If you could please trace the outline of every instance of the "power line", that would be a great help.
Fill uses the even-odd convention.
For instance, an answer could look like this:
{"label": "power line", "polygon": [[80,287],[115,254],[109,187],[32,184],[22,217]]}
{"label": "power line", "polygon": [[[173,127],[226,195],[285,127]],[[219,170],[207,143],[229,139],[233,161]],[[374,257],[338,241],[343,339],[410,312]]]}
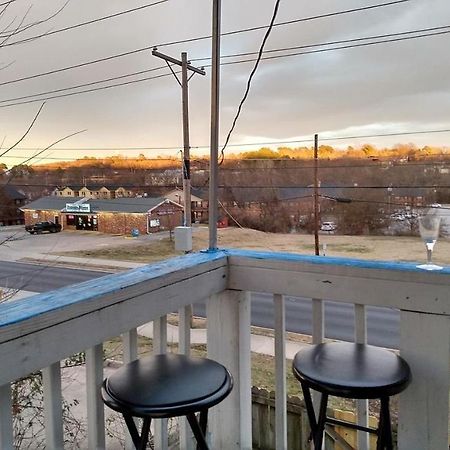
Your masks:
{"label": "power line", "polygon": [[[98,157],[88,157],[88,159],[82,158],[70,158],[64,159],[66,158],[52,157],[44,157],[43,159],[47,160],[68,161],[77,161],[84,162],[82,161],[89,162],[89,161],[96,162],[101,162],[112,159],[117,158],[118,155],[112,155],[114,156]],[[146,158],[145,161],[171,161],[179,163],[178,159],[174,157],[170,158]],[[5,158],[16,159],[21,157],[19,156],[15,156],[9,155],[3,157]],[[36,150],[38,149],[33,149]]]}
{"label": "power line", "polygon": [[[120,53],[97,59],[88,61],[81,63],[28,76],[7,81],[1,82],[0,86],[15,83],[66,71],[119,58],[135,54],[153,49],[155,47],[165,47],[180,44],[210,39],[211,35],[203,36],[184,39],[155,44],[125,52]],[[391,2],[372,5],[366,7],[356,8],[349,10],[339,11],[296,19],[276,24],[273,26],[281,26],[329,17],[336,15],[348,14],[372,9],[384,7],[399,3],[403,3],[410,0],[401,0]],[[235,30],[228,32],[222,33],[221,36],[226,36],[249,32],[267,28],[265,24],[264,26]]]}
{"label": "power line", "polygon": [[[429,32],[443,30],[450,28],[450,24],[449,25],[441,26],[425,28],[393,33],[389,33],[378,35],[332,41],[313,44],[295,46],[266,50],[262,53],[272,53],[282,51],[286,51],[310,48],[334,45],[364,41],[365,40],[382,39],[390,37]],[[259,52],[244,52],[242,53],[238,53],[227,55],[222,55],[221,59],[255,55]],[[199,61],[206,61],[212,59],[209,57],[204,57],[198,58],[191,59],[192,62]]]}
{"label": "power line", "polygon": [[[393,39],[389,39],[372,42],[335,47],[324,49],[313,50],[301,52],[297,52],[288,54],[262,57],[262,60],[273,60],[283,58],[305,55],[327,52],[339,50],[350,49],[376,45],[390,43],[398,42],[429,37],[444,35],[449,34],[450,30],[449,31],[445,31],[430,33],[419,35],[413,36],[401,37]],[[222,63],[223,66],[230,65],[234,65],[243,63],[247,63],[255,61],[255,59],[248,59],[244,60]]]}
{"label": "power line", "polygon": [[16,1],[18,0],[10,0],[2,3],[0,3],[0,7],[6,5],[8,5],[15,2]]}
{"label": "power line", "polygon": [[149,77],[147,77],[136,80],[119,83],[114,84],[101,87],[88,89],[80,91],[61,94],[46,97],[42,97],[38,99],[19,102],[9,104],[5,105],[0,105],[0,108],[5,108],[19,105],[32,103],[59,98],[68,97],[81,94],[105,90],[122,86],[125,86],[133,84],[165,77],[173,75],[170,73]]}
{"label": "power line", "polygon": [[[445,189],[450,188],[450,185],[398,185],[391,184],[387,185],[343,185],[321,186],[321,189],[385,189],[389,188],[396,189],[411,189],[415,188],[422,189]],[[287,188],[314,189],[314,187],[309,185],[303,186],[281,185],[273,184],[275,185],[235,185],[225,184],[217,186],[220,188],[230,188],[253,189]]]}
{"label": "power line", "polygon": [[[321,186],[321,190],[336,189],[352,189],[356,190],[361,189],[386,189],[390,188],[395,189],[446,189],[450,188],[450,184],[419,185],[403,184],[391,184],[387,185],[331,185]],[[239,189],[296,189],[313,190],[315,186],[309,185],[288,185],[284,184],[258,185],[218,184],[218,187],[222,189],[232,188]],[[113,183],[125,188],[170,188],[179,187],[179,183],[173,183],[149,185],[145,184],[131,184]],[[38,187],[61,186],[61,183],[22,183],[14,182],[12,186],[31,187]],[[79,183],[62,183],[62,184],[67,186],[81,184]],[[204,188],[204,186],[198,185],[199,186],[194,185],[191,187],[198,189]],[[90,183],[96,186],[105,185],[105,183]]]}
{"label": "power line", "polygon": [[155,2],[147,4],[134,8],[122,11],[112,14],[104,16],[84,22],[76,24],[62,28],[37,35],[24,39],[5,44],[2,45],[2,48],[16,45],[36,40],[37,39],[57,34],[96,23],[118,17],[124,15],[132,13],[158,5],[162,3],[168,2],[170,0],[160,0]]}
{"label": "power line", "polygon": [[[320,141],[328,141],[372,138],[385,137],[390,137],[427,134],[449,133],[450,129],[441,129],[439,130],[430,130],[410,131],[387,133],[370,134],[362,135],[340,136],[334,136],[320,139]],[[178,150],[183,146],[178,146],[143,147],[83,147],[85,148],[78,147],[58,148],[55,150],[66,151],[124,151],[133,150],[137,151],[142,150]],[[262,146],[267,145],[309,143],[313,142],[313,138],[308,139],[279,141],[253,142],[254,143],[231,144],[227,145],[231,147]],[[208,144],[207,145],[191,146],[191,149],[200,149],[209,148]],[[19,147],[15,150],[36,150],[36,148]],[[72,160],[76,160],[80,158],[75,158]],[[161,160],[160,158],[156,158],[154,159]],[[12,158],[15,156],[10,156],[8,157]],[[61,158],[55,158],[59,160]]]}
{"label": "power line", "polygon": [[[409,161],[406,163],[394,160],[382,160],[369,164],[365,163],[361,164],[356,163],[352,164],[338,164],[334,165],[329,163],[319,162],[319,169],[326,169],[347,168],[351,169],[366,168],[384,169],[395,168],[408,168],[433,166],[431,167],[449,165],[450,161],[440,160],[428,162],[419,162]],[[232,171],[239,172],[243,171],[290,170],[313,169],[314,166],[303,165],[276,167],[241,167],[240,165],[231,167],[222,167],[221,171]],[[254,158],[248,159],[241,159],[231,160],[239,164],[248,162],[263,161],[277,161],[287,163],[291,162],[304,161],[308,165],[309,159],[290,159],[282,158],[278,159]],[[55,157],[43,157],[42,160],[72,161],[103,162],[106,160],[114,159],[114,156],[108,156],[106,157],[91,157],[94,159],[73,158],[67,159]],[[168,158],[146,158],[142,161],[170,162],[179,163],[179,161],[176,157]],[[205,164],[208,162],[193,159],[194,163]],[[4,158],[17,159],[19,156],[4,156]],[[441,157],[445,155],[436,155],[428,157],[431,159],[434,157]],[[129,159],[129,161],[139,161],[137,158],[135,159]],[[342,158],[338,158],[334,161],[338,161]],[[209,169],[201,169],[207,172]],[[38,149],[29,149],[34,151]],[[145,170],[152,169],[151,167]]]}
{"label": "power line", "polygon": [[[429,166],[446,165],[450,164],[448,161],[440,161],[425,163],[415,163],[411,162],[405,163],[393,161],[392,165],[388,165],[382,161],[375,164],[336,165],[319,165],[319,169],[352,168],[377,168],[381,169],[396,168],[409,168],[417,166]],[[114,156],[98,157],[88,157],[93,159],[54,157],[47,156],[40,159],[43,161],[53,161],[68,162],[72,161],[87,162],[104,162],[114,158]],[[279,159],[273,159],[262,158],[258,159],[242,159],[230,160],[239,163],[243,163],[251,161],[292,161],[309,161],[309,159],[303,159],[299,158],[295,159],[287,159],[283,158]],[[282,167],[264,168],[258,167],[257,170],[290,170],[309,169],[314,168],[311,166],[306,166],[301,165],[294,167]],[[175,158],[147,158],[143,161],[153,161],[162,162],[167,161],[177,163],[179,163],[179,160]],[[255,168],[229,167],[222,167],[222,171],[237,171],[256,170]],[[15,159],[21,158],[20,156],[16,156],[9,155],[2,158]],[[203,161],[199,160],[194,160],[192,161],[201,164],[206,164],[207,160]],[[209,170],[207,168],[202,170],[206,172]],[[131,161],[135,161],[135,159],[128,159]]]}
{"label": "power line", "polygon": [[[363,40],[376,39],[394,36],[400,36],[402,35],[449,29],[450,25],[445,26],[406,31],[402,32],[357,38],[344,40],[305,45],[290,47],[267,50],[263,50],[263,54],[277,52],[294,50],[295,49],[301,49],[312,48],[320,46],[334,45],[340,43],[349,43]],[[157,67],[117,76],[82,84],[74,85],[64,88],[41,92],[34,94],[27,95],[1,100],[0,103],[6,103],[29,98],[61,92],[67,90],[77,89],[83,87],[94,85],[138,75],[164,69],[167,67],[165,65]],[[224,55],[220,58],[226,58],[247,56],[257,54],[260,52],[247,52],[245,53],[239,53],[228,55]],[[191,60],[194,61],[210,60],[210,56],[206,58],[198,58]],[[425,34],[427,35],[416,36],[421,37],[434,36],[434,34]],[[386,43],[384,41],[376,43]],[[414,35],[411,39],[416,38]]]}
{"label": "power line", "polygon": [[[428,37],[450,34],[450,30],[439,32],[405,37],[380,41],[357,44],[331,48],[299,52],[282,55],[269,56],[260,58],[260,60],[272,60],[289,57],[306,55],[339,50],[356,48],[375,45],[397,42]],[[170,75],[170,73],[154,77],[148,77],[123,83],[119,83],[97,88],[59,95],[52,96],[12,103],[4,105],[0,105],[0,108],[4,108],[41,101],[87,93],[138,83]],[[247,59],[244,60],[220,63],[223,66],[233,65],[254,62],[258,59]],[[120,76],[112,79],[119,79],[127,76]],[[100,83],[103,81],[99,81],[92,84]],[[68,88],[69,90],[76,87]],[[33,97],[38,94],[29,96]],[[210,67],[208,65],[203,67]],[[132,76],[133,74],[128,75]]]}
{"label": "power line", "polygon": [[254,66],[247,80],[246,87],[244,94],[242,98],[239,103],[236,113],[234,117],[230,128],[226,137],[225,142],[221,149],[220,156],[220,166],[224,159],[225,155],[224,153],[228,143],[234,130],[242,110],[244,104],[249,94],[253,78],[257,70],[262,57],[265,45],[269,37],[274,25],[278,12],[279,8],[280,0],[276,0],[274,9],[269,25],[263,38],[258,52],[256,61]]}
{"label": "power line", "polygon": [[94,85],[116,80],[121,79],[152,72],[163,69],[166,69],[167,66],[160,66],[157,67],[119,76],[112,77],[92,82],[75,85],[69,87],[57,89],[52,90],[18,97],[1,100],[0,99],[0,103],[5,103],[14,101],[19,100],[26,99],[38,96],[51,94],[60,92]]}
{"label": "power line", "polygon": [[[382,163],[370,164],[357,164],[349,165],[351,164],[341,165],[321,165],[319,160],[319,169],[338,169],[347,168],[351,169],[366,168],[384,169],[389,168],[408,168],[429,166],[446,165],[450,165],[450,159],[449,161],[445,161],[422,163],[407,163],[409,164],[400,163],[388,165]],[[222,167],[221,170],[226,171],[236,171],[234,172],[247,171],[280,170],[296,170],[303,169],[307,170],[315,168],[314,166],[310,166],[298,165],[300,166],[286,167],[260,167],[256,168],[246,167]],[[243,161],[262,161],[260,160],[253,160],[240,160]],[[286,161],[284,158],[282,161]]]}

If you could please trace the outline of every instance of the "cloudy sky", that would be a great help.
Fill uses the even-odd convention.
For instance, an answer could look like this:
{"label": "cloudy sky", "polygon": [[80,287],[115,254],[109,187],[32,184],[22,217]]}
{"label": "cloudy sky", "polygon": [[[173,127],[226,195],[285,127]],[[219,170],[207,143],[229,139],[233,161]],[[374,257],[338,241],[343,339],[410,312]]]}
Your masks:
{"label": "cloudy sky", "polygon": [[[316,132],[322,137],[348,136],[450,128],[450,33],[418,39],[274,59],[262,61],[253,82],[250,94],[231,140],[232,145],[308,139]],[[13,144],[27,128],[42,102],[3,107],[23,100],[7,100],[161,67],[164,63],[147,51],[17,83],[1,83],[154,45],[162,52],[180,58],[181,51],[187,51],[190,59],[209,58],[212,44],[208,39],[175,45],[163,45],[169,42],[210,35],[212,0],[169,0],[160,4],[132,13],[20,44],[0,47],[0,67],[13,63],[0,71],[0,142],[5,137],[3,148]],[[32,155],[34,149],[39,149],[66,135],[84,129],[88,131],[66,141],[43,155],[50,161],[54,158],[73,158],[89,155],[97,156],[116,153],[175,156],[182,143],[181,110],[181,89],[172,75],[115,88],[48,100],[34,127],[21,145],[0,160],[8,165]],[[278,26],[274,28],[266,45],[266,50],[294,47],[444,26],[450,31],[450,2],[446,0],[412,0],[381,8]],[[71,0],[54,19],[10,39],[5,44],[151,3],[147,0]],[[222,0],[222,32],[266,25],[270,22],[275,0]],[[221,141],[225,139],[254,62],[222,66],[221,74]],[[195,75],[190,82],[191,146],[198,147],[209,145],[210,103],[210,68],[205,77]],[[281,0],[276,23],[387,2],[383,0],[364,1],[360,0]],[[29,9],[23,24],[46,18],[65,3],[59,0],[35,1],[15,0],[1,17],[0,30],[17,26]],[[265,30],[260,30],[222,37],[222,55],[258,51]],[[423,144],[450,145],[450,132],[429,135],[338,141],[339,145],[357,145],[367,141],[382,146],[408,141]],[[166,68],[83,88],[87,89],[171,73]],[[166,150],[119,150],[124,147],[174,147]],[[227,151],[248,150],[251,146],[233,147]],[[99,147],[118,149],[113,151],[91,150]],[[243,58],[224,58],[223,62],[236,61]],[[209,65],[207,59],[192,64]],[[298,49],[271,54],[296,53]]]}

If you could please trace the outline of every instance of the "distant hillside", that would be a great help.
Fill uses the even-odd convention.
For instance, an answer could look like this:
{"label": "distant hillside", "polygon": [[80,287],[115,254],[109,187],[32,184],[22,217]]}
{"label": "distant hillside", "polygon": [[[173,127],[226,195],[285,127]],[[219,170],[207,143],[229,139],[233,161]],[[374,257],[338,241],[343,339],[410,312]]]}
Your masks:
{"label": "distant hillside", "polygon": [[[348,159],[359,160],[375,159],[396,161],[401,160],[413,161],[425,158],[450,158],[450,147],[437,147],[427,146],[419,148],[412,144],[400,144],[390,148],[378,148],[369,144],[365,144],[359,147],[349,147],[344,150],[325,145],[319,147],[319,158],[323,160]],[[179,168],[180,160],[174,157],[164,157],[148,158],[142,154],[137,157],[127,157],[120,155],[99,158],[86,156],[74,161],[62,161],[33,165],[35,171],[48,171],[72,168],[95,168],[115,170],[138,170]],[[239,153],[227,154],[225,160],[233,162],[256,159],[284,159],[307,160],[313,159],[314,151],[312,147],[280,147],[275,150],[264,148],[257,150]],[[207,167],[208,157],[192,157],[192,165]]]}

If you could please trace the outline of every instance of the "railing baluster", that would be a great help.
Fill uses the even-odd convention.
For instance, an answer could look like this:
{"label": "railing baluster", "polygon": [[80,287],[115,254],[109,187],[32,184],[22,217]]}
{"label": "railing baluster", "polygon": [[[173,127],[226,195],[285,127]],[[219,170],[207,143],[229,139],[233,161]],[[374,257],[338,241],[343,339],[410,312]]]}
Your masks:
{"label": "railing baluster", "polygon": [[[138,349],[137,330],[138,329],[134,328],[122,334],[123,352],[123,361],[125,364],[134,361],[138,356]],[[131,437],[127,429],[125,432],[125,450],[134,450],[135,448]]]}
{"label": "railing baluster", "polygon": [[250,293],[243,291],[227,290],[211,297],[207,303],[207,312],[208,328],[207,332],[208,356],[226,366],[234,377],[234,388],[226,399],[211,410],[209,425],[212,433],[212,441],[211,448],[233,450],[250,450],[252,445],[251,363],[250,340]]}
{"label": "railing baluster", "polygon": [[450,342],[450,316],[406,311],[401,311],[400,329],[401,327],[400,352],[410,366],[412,374],[412,381],[410,386],[403,392],[399,396],[398,450],[438,449],[448,450],[448,426],[450,375],[449,368]]}
{"label": "railing baluster", "polygon": [[324,305],[322,299],[312,299],[312,340],[313,344],[319,344],[323,342],[325,336],[324,329]]}
{"label": "railing baluster", "polygon": [[137,359],[138,355],[138,349],[137,330],[138,329],[134,328],[122,334],[123,352],[123,362],[128,363],[133,361]]}
{"label": "railing baluster", "polygon": [[[179,310],[179,353],[189,355],[190,353],[190,337],[192,314],[192,306],[189,305]],[[180,450],[191,450],[194,448],[193,435],[186,418],[180,416],[179,422]]]}
{"label": "railing baluster", "polygon": [[[322,299],[312,298],[312,344],[319,344],[323,342],[325,337],[325,331],[324,308],[324,303]],[[314,407],[317,414],[319,410],[320,400],[321,396],[319,392],[313,390],[312,395]]]}
{"label": "railing baluster", "polygon": [[193,306],[189,305],[179,310],[179,353],[187,355],[191,354],[190,353],[190,337],[192,314],[192,307]]}
{"label": "railing baluster", "polygon": [[94,450],[105,450],[105,427],[104,406],[100,394],[100,390],[103,379],[103,345],[100,344],[86,350],[86,379],[87,401],[88,440],[88,448]]}
{"label": "railing baluster", "polygon": [[274,294],[275,325],[275,409],[276,425],[275,432],[276,450],[285,450],[287,447],[287,412],[286,389],[286,354],[285,331],[285,300],[283,296],[279,294]]}
{"label": "railing baluster", "polygon": [[[160,354],[165,354],[167,351],[167,316],[165,315],[153,321],[153,354],[157,355]],[[162,450],[167,450],[168,446],[168,423],[167,419],[157,419],[152,421],[154,425],[154,448]]]}
{"label": "railing baluster", "polygon": [[44,408],[46,443],[47,448],[58,450],[63,450],[64,446],[63,421],[62,416],[61,372],[60,363],[59,361],[42,370],[43,382]]}
{"label": "railing baluster", "polygon": [[[367,343],[367,330],[366,309],[364,305],[358,304],[354,304],[355,316],[355,342],[365,344]],[[364,399],[359,399],[357,402],[357,418],[358,424],[366,427],[369,425],[368,400]],[[370,445],[368,433],[357,431],[357,440],[358,444],[357,448],[361,450],[368,450]]]}
{"label": "railing baluster", "polygon": [[7,384],[0,387],[0,450],[14,450],[14,439],[13,428],[12,409],[11,388],[11,384]]}

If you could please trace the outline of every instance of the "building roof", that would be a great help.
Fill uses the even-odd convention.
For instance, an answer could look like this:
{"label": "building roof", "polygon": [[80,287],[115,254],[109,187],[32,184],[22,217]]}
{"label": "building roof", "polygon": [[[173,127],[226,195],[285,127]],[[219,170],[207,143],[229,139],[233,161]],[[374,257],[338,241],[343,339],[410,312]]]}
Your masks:
{"label": "building roof", "polygon": [[[165,194],[165,197],[178,203],[184,203],[184,193],[182,189],[176,189],[170,191]],[[191,201],[202,201],[202,198],[199,197],[195,195],[192,188],[191,189]]]}
{"label": "building roof", "polygon": [[28,198],[22,193],[23,192],[18,191],[15,187],[11,185],[6,184],[1,186],[0,187],[0,188],[3,192],[5,196],[12,200],[24,200]]}
{"label": "building roof", "polygon": [[81,197],[67,197],[47,196],[39,199],[26,205],[21,209],[34,210],[63,210],[66,206],[67,203],[74,203],[83,200],[82,204],[91,204],[91,212],[111,212],[134,213],[145,213],[167,200],[162,197],[128,198],[112,199],[108,200],[98,199],[85,199]]}
{"label": "building roof", "polygon": [[67,188],[68,188],[74,191],[78,191],[84,188],[86,188],[91,191],[97,191],[102,188],[105,188],[111,191],[117,190],[119,188],[123,188],[123,186],[121,185],[96,184],[91,184],[89,185],[68,185],[60,186],[56,188],[57,190],[61,191]]}

